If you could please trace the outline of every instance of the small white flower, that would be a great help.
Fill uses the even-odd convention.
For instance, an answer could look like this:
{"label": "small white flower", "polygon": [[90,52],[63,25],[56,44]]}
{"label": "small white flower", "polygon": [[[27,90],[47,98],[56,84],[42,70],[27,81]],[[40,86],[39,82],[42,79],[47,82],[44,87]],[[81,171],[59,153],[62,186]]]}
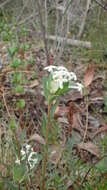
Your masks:
{"label": "small white flower", "polygon": [[77,79],[77,77],[75,73],[74,72],[70,72],[71,79],[72,81],[72,79],[76,81]]}
{"label": "small white flower", "polygon": [[50,66],[45,67],[44,70],[47,70],[49,72],[53,72],[53,70],[57,70],[57,67],[55,66],[50,65]]}
{"label": "small white flower", "polygon": [[[36,152],[31,152],[28,158],[28,161],[35,159],[36,158],[32,158],[38,155],[37,154]],[[38,160],[37,157],[36,160]]]}
{"label": "small white flower", "polygon": [[82,93],[83,85],[81,83],[77,83],[73,85],[69,85],[69,88],[74,89],[76,89]]}
{"label": "small white flower", "polygon": [[27,152],[28,151],[31,149],[31,146],[28,144],[27,143],[25,147]]}
{"label": "small white flower", "polygon": [[57,67],[59,66],[55,66],[51,65],[52,66],[45,67],[44,69],[51,73],[52,77],[52,79],[50,85],[50,93],[54,94],[55,93],[56,93],[58,89],[63,89],[65,83],[68,83],[68,87],[72,89],[75,89],[81,92],[82,92],[82,88],[83,88],[82,84],[81,84],[77,82],[76,84],[76,82],[72,85],[70,85],[70,82],[74,81],[73,82],[77,80],[76,74],[73,72],[69,72],[65,67],[61,66]]}
{"label": "small white flower", "polygon": [[28,158],[28,162],[30,166],[30,170],[31,168],[32,170],[37,163],[38,162],[37,153],[33,152],[31,152]]}
{"label": "small white flower", "polygon": [[81,83],[76,83],[78,87],[78,91],[82,92],[83,86]]}
{"label": "small white flower", "polygon": [[24,156],[26,154],[24,150],[22,148],[21,153],[21,155]]}
{"label": "small white flower", "polygon": [[[21,158],[22,162],[23,160],[27,161],[25,160],[28,159],[28,162],[30,166],[30,170],[31,168],[32,170],[37,163],[38,162],[37,153],[33,151],[33,149],[30,145],[26,144],[24,144],[22,149],[21,150]],[[20,164],[20,160],[17,158],[15,162],[16,164]]]}

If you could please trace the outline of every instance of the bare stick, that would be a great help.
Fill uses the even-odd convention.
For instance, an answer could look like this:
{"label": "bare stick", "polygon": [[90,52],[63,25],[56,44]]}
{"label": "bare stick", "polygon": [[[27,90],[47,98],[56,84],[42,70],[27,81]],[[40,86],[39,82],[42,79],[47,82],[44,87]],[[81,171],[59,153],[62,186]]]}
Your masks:
{"label": "bare stick", "polygon": [[61,43],[61,42],[66,41],[67,44],[73,46],[77,47],[81,47],[89,49],[91,49],[92,45],[91,46],[91,42],[85,41],[76,40],[63,38],[59,36],[59,38],[58,36],[56,40],[56,37],[56,36],[51,35],[46,37],[49,38],[47,39],[54,41],[55,41],[55,40]]}
{"label": "bare stick", "polygon": [[38,16],[38,14],[37,13],[33,14],[35,13],[31,14],[31,15],[27,17],[22,20],[17,24],[18,26],[26,22],[27,21],[28,21],[34,17],[34,16]]}

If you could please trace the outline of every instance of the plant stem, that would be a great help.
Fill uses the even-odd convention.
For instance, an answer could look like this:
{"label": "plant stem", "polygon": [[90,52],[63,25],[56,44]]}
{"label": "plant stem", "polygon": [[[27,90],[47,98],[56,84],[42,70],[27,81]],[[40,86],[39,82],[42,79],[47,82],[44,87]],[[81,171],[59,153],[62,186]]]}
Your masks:
{"label": "plant stem", "polygon": [[46,184],[45,186],[46,178],[46,170],[47,166],[48,154],[48,136],[49,132],[50,120],[50,113],[51,105],[48,104],[48,119],[46,131],[46,142],[44,155],[43,162],[42,178],[42,190],[46,190],[46,186],[45,188]]}

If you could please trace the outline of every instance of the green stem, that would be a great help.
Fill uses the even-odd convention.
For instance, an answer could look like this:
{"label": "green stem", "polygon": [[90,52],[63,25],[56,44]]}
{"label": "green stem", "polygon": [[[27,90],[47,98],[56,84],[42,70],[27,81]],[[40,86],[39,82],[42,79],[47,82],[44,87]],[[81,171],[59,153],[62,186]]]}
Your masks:
{"label": "green stem", "polygon": [[48,154],[48,138],[50,123],[50,115],[51,105],[48,105],[48,119],[46,131],[46,142],[44,155],[43,162],[42,178],[42,190],[46,190],[46,182],[45,184],[46,180],[46,170],[47,166]]}
{"label": "green stem", "polygon": [[15,137],[16,143],[18,150],[18,158],[21,162],[21,154],[20,153],[21,147],[17,136],[16,131],[14,131],[14,135]]}

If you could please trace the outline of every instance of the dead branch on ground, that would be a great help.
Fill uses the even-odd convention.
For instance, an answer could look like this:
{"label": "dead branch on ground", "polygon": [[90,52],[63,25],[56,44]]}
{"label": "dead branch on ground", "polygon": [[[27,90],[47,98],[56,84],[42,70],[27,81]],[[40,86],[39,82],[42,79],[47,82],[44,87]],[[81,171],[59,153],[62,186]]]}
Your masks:
{"label": "dead branch on ground", "polygon": [[85,41],[83,41],[71,39],[66,38],[68,39],[62,37],[58,37],[51,35],[46,37],[48,38],[47,39],[49,40],[61,42],[65,41],[68,45],[74,46],[77,47],[81,47],[89,49],[91,49],[92,45],[91,46],[91,42]]}

